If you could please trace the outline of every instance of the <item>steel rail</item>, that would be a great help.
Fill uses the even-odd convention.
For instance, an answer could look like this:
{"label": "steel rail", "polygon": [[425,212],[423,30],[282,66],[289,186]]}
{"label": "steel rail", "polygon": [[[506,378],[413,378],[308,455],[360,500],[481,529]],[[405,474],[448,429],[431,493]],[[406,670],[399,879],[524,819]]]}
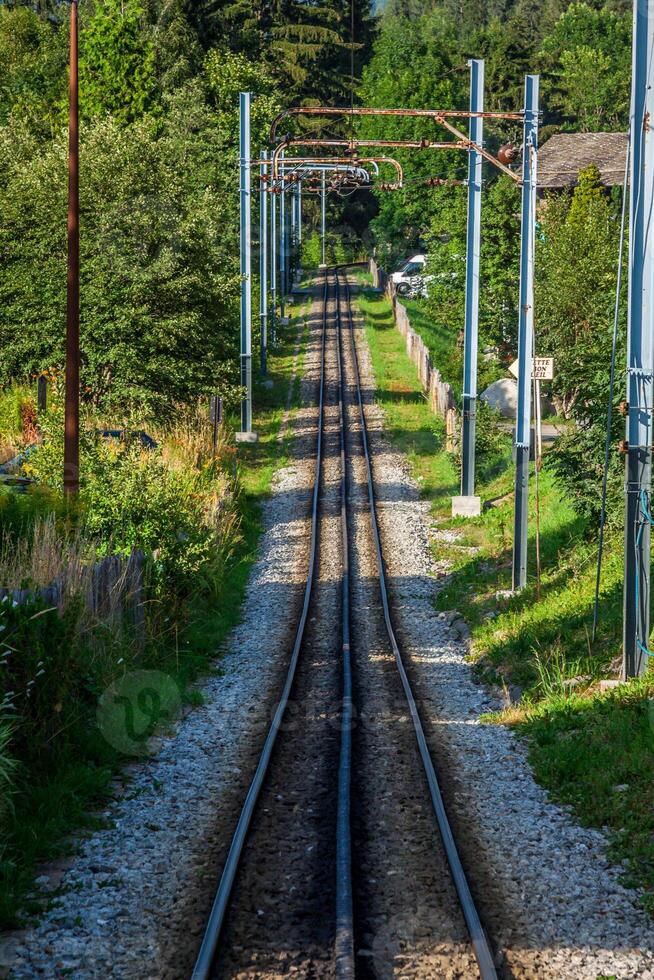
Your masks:
{"label": "steel rail", "polygon": [[276,139],[277,128],[283,119],[291,116],[304,115],[316,115],[349,117],[360,116],[376,117],[389,116],[411,118],[431,118],[437,120],[443,118],[468,119],[475,117],[515,121],[522,121],[525,113],[521,111],[502,112],[498,111],[473,112],[462,110],[449,110],[359,107],[345,107],[315,106],[313,107],[292,107],[281,111],[270,125],[269,142],[273,143]]}
{"label": "steel rail", "polygon": [[269,766],[277,736],[283,721],[295,678],[311,601],[315,571],[317,567],[319,507],[323,453],[326,337],[328,283],[325,277],[325,285],[318,416],[318,428],[315,472],[311,511],[311,528],[308,572],[303,602],[283,690],[269,730],[235,830],[192,975],[192,980],[209,980],[239,864],[256,806]]}
{"label": "steel rail", "polygon": [[[340,345],[337,341],[338,390],[341,480],[340,485],[340,515],[342,555],[341,620],[342,644],[341,648],[343,681],[341,720],[341,734],[338,776],[336,844],[336,925],[335,948],[336,976],[341,980],[355,980],[353,899],[352,892],[351,798],[353,703],[350,625],[350,571],[348,525],[349,493],[346,459],[345,383]],[[340,333],[340,302],[337,271],[335,277],[336,316],[337,332]]]}
{"label": "steel rail", "polygon": [[[376,496],[364,406],[362,397],[359,365],[354,334],[349,285],[345,279],[344,283],[352,354],[355,370],[356,394],[359,412],[363,448],[366,467],[370,518],[375,548],[381,598],[386,628],[409,708],[428,785],[430,796],[453,879],[479,968],[481,980],[498,980],[492,953],[475,905],[459,854],[445,807],[441,791],[412,689],[392,623],[382,545],[376,506]],[[337,293],[339,289],[339,273],[336,269]],[[339,317],[338,324],[340,345],[341,322]]]}

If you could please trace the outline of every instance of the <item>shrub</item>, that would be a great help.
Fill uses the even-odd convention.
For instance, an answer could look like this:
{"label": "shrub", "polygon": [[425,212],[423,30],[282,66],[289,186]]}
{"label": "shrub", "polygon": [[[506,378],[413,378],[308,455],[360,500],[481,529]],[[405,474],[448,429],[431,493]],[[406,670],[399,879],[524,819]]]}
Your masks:
{"label": "shrub", "polygon": [[[23,431],[25,419],[29,411],[33,414],[34,406],[33,393],[24,385],[13,383],[0,392],[0,452],[4,451],[4,455],[8,457],[23,442],[25,434]],[[33,431],[28,434],[28,441],[33,441],[34,433]]]}
{"label": "shrub", "polygon": [[[2,833],[5,818],[9,810],[13,785],[13,780],[16,768],[16,763],[9,750],[9,746],[12,730],[9,721],[4,721],[0,714],[0,834]],[[3,849],[2,837],[0,836],[0,857]]]}
{"label": "shrub", "polygon": [[[482,480],[489,478],[496,467],[506,458],[510,447],[511,436],[500,427],[501,417],[499,413],[482,401],[478,399],[476,413],[475,444],[475,456],[478,475]],[[461,422],[459,422],[453,455],[459,469],[461,464]]]}
{"label": "shrub", "polygon": [[[96,542],[99,554],[121,553],[126,555],[138,548],[153,556],[161,587],[165,584],[176,593],[189,593],[194,587],[193,578],[200,573],[206,578],[212,568],[223,563],[225,549],[230,550],[237,531],[228,484],[234,483],[234,472],[224,472],[222,458],[214,465],[209,454],[207,433],[193,441],[187,428],[155,450],[145,450],[137,437],[108,441],[87,424],[81,431],[81,459],[79,513],[72,513],[71,520]],[[61,403],[55,402],[42,421],[44,442],[33,451],[23,470],[52,491],[59,491],[63,473],[63,428]],[[224,466],[231,470],[231,456],[221,444],[225,457]]]}

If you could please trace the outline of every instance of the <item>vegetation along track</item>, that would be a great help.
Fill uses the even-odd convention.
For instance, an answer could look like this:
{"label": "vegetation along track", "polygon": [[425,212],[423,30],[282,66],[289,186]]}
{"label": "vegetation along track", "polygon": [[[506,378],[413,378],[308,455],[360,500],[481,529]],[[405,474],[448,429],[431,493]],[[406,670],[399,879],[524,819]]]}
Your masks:
{"label": "vegetation along track", "polygon": [[194,980],[211,976],[273,977],[288,971],[306,977],[469,977],[478,972],[483,980],[496,976],[494,962],[459,859],[414,698],[392,624],[357,355],[347,276],[336,268],[324,273],[316,460],[306,589],[283,689],[235,831],[194,971]]}

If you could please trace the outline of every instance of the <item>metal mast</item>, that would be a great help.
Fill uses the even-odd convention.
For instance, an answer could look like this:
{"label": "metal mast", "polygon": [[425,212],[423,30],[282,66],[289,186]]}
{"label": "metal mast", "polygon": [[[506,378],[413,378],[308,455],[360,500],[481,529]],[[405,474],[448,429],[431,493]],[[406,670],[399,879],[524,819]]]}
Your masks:
{"label": "metal mast", "polygon": [[[285,316],[285,300],[287,292],[287,252],[286,229],[286,202],[284,174],[282,166],[282,174],[280,198],[280,285],[281,289],[280,304],[280,310],[282,321]],[[283,163],[284,154],[282,153],[280,157]]]}
{"label": "metal mast", "polygon": [[[268,344],[267,333],[268,307],[268,210],[266,186],[267,164],[263,161],[260,166],[260,193],[259,198],[260,214],[259,256],[260,272],[259,278],[260,304],[261,358],[261,371],[264,376],[267,371],[267,348]],[[267,151],[263,150],[261,154],[262,161],[267,160]]]}
{"label": "metal mast", "polygon": [[[464,368],[461,495],[465,497],[473,497],[475,485],[475,441],[476,419],[480,265],[481,214],[483,157],[479,150],[471,148],[469,153],[468,184],[466,290],[464,344]],[[484,106],[484,60],[471,60],[470,103],[470,113],[482,113]],[[470,121],[470,138],[478,148],[483,145],[483,116],[472,115]]]}
{"label": "metal mast", "polygon": [[515,448],[516,459],[513,570],[513,590],[523,589],[527,581],[529,457],[530,453],[531,397],[531,380],[533,351],[535,227],[537,173],[538,111],[539,79],[538,75],[527,75],[525,79],[525,104],[523,146],[521,237],[518,352],[518,385]]}
{"label": "metal mast", "polygon": [[643,0],[634,2],[632,66],[630,196],[628,340],[627,349],[627,394],[628,412],[626,430],[627,447],[625,486],[625,550],[623,668],[625,679],[643,674],[647,665],[650,624],[650,584],[652,429],[654,358],[654,242],[650,225],[654,204],[654,135],[650,129],[654,118],[654,92],[650,78],[654,48],[654,8]]}
{"label": "metal mast", "polygon": [[324,169],[322,173],[321,190],[321,245],[322,261],[321,263],[323,267],[326,265],[326,174]]}
{"label": "metal mast", "polygon": [[277,246],[277,195],[274,191],[275,189],[271,180],[270,207],[270,238],[271,260],[270,278],[271,292],[271,342],[274,344],[276,340],[277,298],[278,261]]}
{"label": "metal mast", "polygon": [[241,91],[240,96],[240,260],[241,286],[240,317],[241,369],[241,385],[244,390],[241,405],[241,434],[249,434],[252,430],[251,316],[251,204],[250,123],[251,93]]}

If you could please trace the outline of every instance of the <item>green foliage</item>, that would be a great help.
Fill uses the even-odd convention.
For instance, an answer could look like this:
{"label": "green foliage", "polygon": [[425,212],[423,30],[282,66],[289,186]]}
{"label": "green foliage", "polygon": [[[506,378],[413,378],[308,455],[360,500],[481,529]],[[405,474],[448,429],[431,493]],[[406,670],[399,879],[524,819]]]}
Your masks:
{"label": "green foliage", "polygon": [[79,613],[75,607],[62,616],[39,600],[21,605],[14,605],[8,598],[0,603],[0,660],[2,667],[0,678],[0,692],[5,708],[16,720],[10,745],[12,752],[24,762],[33,761],[44,751],[44,747],[55,738],[61,725],[66,699],[72,699],[66,705],[64,724],[71,719],[75,711],[88,705],[92,694],[89,684],[88,666],[83,668],[81,660],[82,650],[75,636],[75,626]]}
{"label": "green foliage", "polygon": [[[13,783],[16,767],[16,763],[9,749],[12,733],[11,724],[0,714],[0,833],[3,828],[5,819],[11,805]],[[3,847],[0,836],[0,859],[2,855]]]}
{"label": "green foliage", "polygon": [[[464,80],[456,69],[459,57],[453,24],[439,11],[431,11],[417,21],[390,16],[385,17],[374,48],[374,55],[364,70],[360,93],[362,104],[381,107],[392,106],[454,108],[467,102]],[[426,187],[419,179],[434,175],[465,176],[466,164],[463,155],[398,150],[392,154],[404,165],[409,181],[403,190],[390,193],[377,192],[379,212],[370,225],[381,248],[390,245],[393,259],[419,243],[439,205],[441,190]],[[357,127],[359,135],[366,138],[424,138],[426,131],[424,120],[411,119],[391,120],[369,118],[360,121]]]}
{"label": "green foliage", "polygon": [[156,86],[154,45],[146,32],[146,4],[140,0],[98,0],[93,14],[84,25],[82,55],[80,62],[80,90],[83,94],[81,105],[84,113],[91,116],[111,114],[120,122],[130,122],[140,117],[152,104]]}
{"label": "green foliage", "polygon": [[[607,405],[607,387],[611,350],[618,250],[619,218],[609,198],[598,186],[596,171],[590,170],[583,174],[570,202],[561,196],[550,199],[542,215],[541,230],[542,240],[538,243],[536,297],[536,333],[539,352],[557,357],[555,402],[563,413],[575,421],[577,429],[559,440],[548,457],[549,463],[581,513],[595,518],[599,511]],[[613,452],[610,471],[611,515],[617,522],[620,514],[620,459]],[[617,377],[624,362],[624,336],[621,330],[618,355]],[[613,440],[614,445],[622,422],[615,410]]]}
{"label": "green foliage", "polygon": [[[81,257],[83,386],[92,401],[157,416],[170,411],[172,399],[187,400],[236,379],[230,359],[235,355],[238,280],[236,234],[236,194],[226,193],[220,182],[205,183],[213,166],[210,155],[222,151],[210,114],[196,88],[178,94],[158,134],[146,119],[126,129],[107,119],[85,128],[82,149],[83,204]],[[5,259],[0,270],[0,336],[4,354],[1,375],[2,382],[63,365],[66,274],[65,263],[65,145],[62,139],[10,172],[0,188],[0,208],[3,214],[0,245]],[[17,134],[0,130],[0,143],[5,145]],[[195,128],[189,132],[189,118],[194,118]]]}
{"label": "green foliage", "polygon": [[[359,260],[362,255],[361,243],[355,239],[348,241],[341,235],[327,232],[325,246],[325,256],[327,265],[340,265]],[[322,261],[322,242],[321,235],[317,232],[303,236],[301,256],[302,267],[306,269],[316,269]]]}
{"label": "green foliage", "polygon": [[297,0],[276,0],[264,6],[254,0],[231,0],[218,4],[208,0],[201,0],[193,9],[192,16],[205,46],[215,45],[244,55],[254,62],[263,61],[285,92],[290,105],[301,99],[308,103],[327,104],[350,99],[351,14],[354,16],[354,79],[360,76],[362,66],[367,59],[373,27],[370,0],[325,0],[310,4]]}
{"label": "green foliage", "polygon": [[322,244],[321,235],[317,232],[303,236],[301,255],[301,264],[304,269],[316,269],[322,263]]}
{"label": "green foliage", "polygon": [[[491,347],[504,357],[515,354],[518,317],[519,258],[519,224],[520,192],[512,180],[502,177],[490,186],[485,196],[482,212],[483,231],[481,249],[480,348]],[[435,277],[429,284],[428,309],[433,322],[454,337],[463,328],[465,307],[465,274],[467,202],[459,188],[446,188],[439,193],[438,210],[433,217],[428,237],[429,273]],[[497,375],[490,362],[481,360],[480,365],[480,384],[494,380]],[[459,373],[453,364],[448,380],[457,385]]]}
{"label": "green foliage", "polygon": [[22,433],[21,428],[21,409],[25,404],[34,402],[34,392],[24,385],[13,384],[0,391],[0,443],[15,444],[20,441]]}
{"label": "green foliage", "polygon": [[61,104],[66,88],[67,37],[65,29],[44,20],[30,9],[19,7],[10,9],[0,4],[0,125],[6,125],[9,119],[20,120],[29,131],[41,135],[49,135],[63,120]]}
{"label": "green foliage", "polygon": [[626,123],[629,101],[631,43],[631,19],[629,14],[616,14],[606,7],[594,7],[584,3],[572,3],[560,17],[549,36],[543,40],[540,56],[546,75],[546,95],[550,108],[559,112],[562,120],[577,130],[590,131],[623,127]]}
{"label": "green foliage", "polygon": [[[160,574],[160,587],[175,593],[189,594],[196,588],[198,576],[207,579],[224,558],[220,536],[220,495],[227,482],[211,463],[200,469],[168,465],[160,450],[144,450],[137,438],[120,441],[103,439],[95,429],[84,427],[81,436],[80,505],[82,525],[86,534],[97,543],[98,554],[121,553],[128,555],[136,548],[156,557],[156,569]],[[63,412],[59,403],[42,420],[43,442],[31,455],[23,471],[56,492],[60,489],[63,469]]]}

